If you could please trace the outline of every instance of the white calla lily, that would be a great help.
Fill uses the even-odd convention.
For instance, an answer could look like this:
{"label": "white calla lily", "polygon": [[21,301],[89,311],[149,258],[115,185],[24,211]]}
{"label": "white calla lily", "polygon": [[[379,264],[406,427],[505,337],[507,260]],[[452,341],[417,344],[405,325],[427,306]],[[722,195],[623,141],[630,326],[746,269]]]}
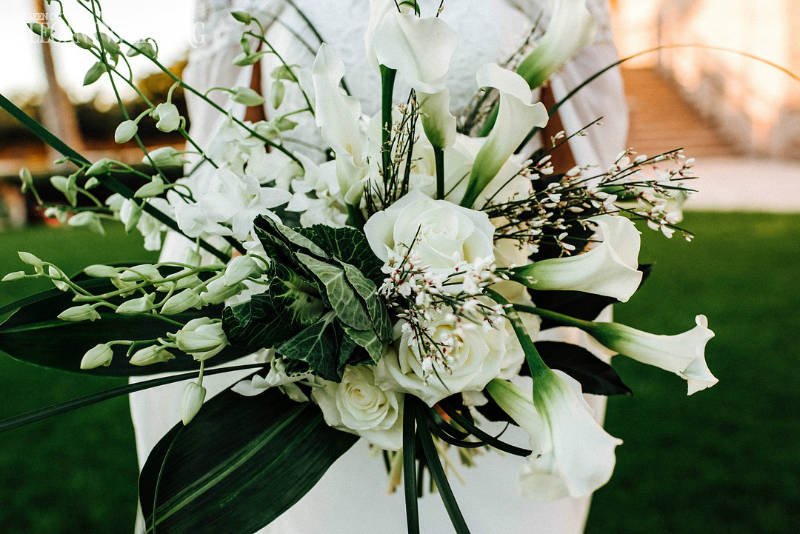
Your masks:
{"label": "white calla lily", "polygon": [[540,500],[552,500],[568,497],[586,497],[610,480],[615,464],[615,449],[622,441],[608,434],[594,418],[591,409],[582,396],[580,384],[572,378],[560,371],[545,370],[534,378],[533,403],[528,392],[508,381],[496,379],[487,385],[486,390],[502,409],[530,435],[532,453],[520,476],[520,485],[523,495]]}
{"label": "white calla lily", "polygon": [[453,144],[456,140],[457,130],[456,118],[450,112],[450,90],[444,89],[436,93],[419,93],[418,98],[420,103],[419,112],[425,135],[432,146],[439,148],[445,148]]}
{"label": "white calla lily", "polygon": [[674,373],[687,380],[688,395],[715,385],[719,381],[711,372],[705,359],[705,345],[716,334],[708,328],[707,318],[703,315],[696,315],[696,327],[677,335],[659,335],[641,331],[625,325],[611,322],[596,322],[583,328],[598,341],[608,348],[630,358]]}
{"label": "white calla lily", "polygon": [[500,170],[533,128],[546,126],[548,119],[547,110],[541,102],[532,103],[532,93],[525,80],[517,74],[496,64],[486,64],[477,72],[478,87],[490,87],[498,89],[500,93],[499,109],[497,119],[473,164],[466,193],[461,204],[470,208],[481,192]]}
{"label": "white calla lily", "polygon": [[337,176],[341,192],[349,204],[357,204],[363,189],[362,181],[368,169],[367,159],[368,149],[368,141],[361,117],[361,106],[357,99],[346,94],[340,86],[344,73],[344,64],[331,47],[323,43],[318,50],[312,69],[312,78],[314,87],[317,125],[325,142],[329,144],[336,154]]}
{"label": "white calla lily", "polygon": [[529,56],[519,65],[518,72],[526,80],[531,88],[539,87],[556,71],[562,67],[576,52],[593,41],[597,30],[597,22],[587,8],[585,0],[552,0],[552,18],[545,33]]}
{"label": "white calla lily", "polygon": [[513,270],[513,279],[535,289],[546,290],[571,290],[613,297],[623,302],[627,302],[637,289],[641,281],[643,273],[638,270],[638,256],[641,242],[640,233],[629,219],[619,216],[601,215],[588,219],[598,226],[594,239],[602,240],[586,252],[572,256],[544,260]]}
{"label": "white calla lily", "polygon": [[410,86],[418,91],[429,93],[435,93],[445,88],[445,80],[458,40],[457,34],[442,19],[431,17],[422,18],[410,13],[400,13],[395,10],[386,13],[377,28],[376,33],[380,35],[380,39],[373,39],[373,46],[377,60],[380,64],[392,69],[396,69],[399,76]]}

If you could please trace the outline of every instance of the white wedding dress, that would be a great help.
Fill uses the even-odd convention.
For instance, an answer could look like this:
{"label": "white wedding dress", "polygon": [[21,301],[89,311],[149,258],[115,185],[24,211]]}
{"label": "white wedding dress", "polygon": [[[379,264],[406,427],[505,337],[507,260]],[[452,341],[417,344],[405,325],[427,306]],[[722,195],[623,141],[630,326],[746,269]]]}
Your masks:
{"label": "white wedding dress", "polygon": [[[358,533],[401,534],[406,532],[402,490],[390,495],[383,460],[369,450],[363,439],[333,465],[319,483],[291,509],[259,532],[267,534],[333,534]],[[525,459],[489,451],[478,458],[475,468],[458,467],[464,482],[451,475],[451,485],[470,529],[477,534],[498,533],[576,534],[583,531],[590,498],[561,500],[550,503],[533,502],[519,495],[516,481]],[[270,23],[268,38],[290,64],[310,65],[314,56],[297,40],[297,34],[315,48],[319,43],[295,10],[281,0],[198,0],[197,15],[203,43],[191,52],[184,78],[200,91],[215,86],[250,85],[252,69],[233,67],[232,60],[240,51],[238,40],[241,26],[228,15],[231,8],[245,10]],[[504,62],[523,42],[544,7],[543,25],[547,23],[549,0],[448,0],[441,16],[459,33],[459,44],[449,76],[453,108],[464,108],[476,91],[475,70],[485,62]],[[559,110],[565,130],[572,133],[602,115],[605,124],[570,142],[572,152],[579,164],[607,165],[624,146],[627,133],[627,114],[620,77],[616,70],[604,75]],[[295,0],[298,5],[347,64],[346,80],[352,93],[361,100],[364,113],[376,113],[379,107],[379,78],[366,61],[363,45],[369,10],[369,0]],[[140,465],[163,434],[179,421],[182,382],[131,394],[130,401]],[[551,80],[555,99],[616,58],[605,0],[589,0],[588,5],[602,25],[595,43],[584,49]],[[428,494],[420,500],[421,527],[426,534],[452,533],[453,529],[438,494]],[[191,135],[202,144],[209,140],[224,117],[198,101],[190,99]],[[210,376],[203,381],[211,396],[241,379],[242,373]],[[174,233],[168,237],[161,257],[180,261],[188,242]],[[565,339],[588,346],[586,336],[567,328],[544,331],[539,339]],[[600,420],[605,412],[605,398],[588,395],[587,399]],[[276,64],[267,55],[262,70],[264,92],[268,92],[271,81],[268,74]],[[421,0],[423,14],[433,14],[440,0]],[[524,444],[524,436],[511,430],[504,438]],[[315,133],[301,131],[292,135],[315,142]],[[609,356],[596,344],[589,348],[605,359]],[[233,107],[230,111],[243,117],[244,109]]]}

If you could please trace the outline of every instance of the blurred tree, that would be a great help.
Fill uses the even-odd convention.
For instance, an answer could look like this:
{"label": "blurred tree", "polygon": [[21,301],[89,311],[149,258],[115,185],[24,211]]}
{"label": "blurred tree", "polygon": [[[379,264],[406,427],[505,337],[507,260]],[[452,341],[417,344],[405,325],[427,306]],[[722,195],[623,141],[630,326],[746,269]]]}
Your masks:
{"label": "blurred tree", "polygon": [[[48,87],[47,91],[43,98],[41,115],[44,125],[65,142],[78,150],[82,149],[82,142],[76,114],[69,97],[60,85],[57,78],[51,45],[48,39],[41,38],[41,51]],[[48,19],[48,14],[45,0],[34,0],[34,9],[40,19],[40,24],[47,25]]]}

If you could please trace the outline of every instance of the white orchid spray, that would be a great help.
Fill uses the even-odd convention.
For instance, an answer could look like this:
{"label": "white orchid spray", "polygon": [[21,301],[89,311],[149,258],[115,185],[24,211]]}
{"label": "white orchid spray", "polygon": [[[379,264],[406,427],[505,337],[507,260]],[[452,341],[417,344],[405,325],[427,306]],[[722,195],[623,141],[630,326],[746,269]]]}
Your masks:
{"label": "white orchid spray", "polygon": [[[409,532],[419,532],[416,497],[422,490],[417,474],[427,470],[458,533],[469,532],[445,474],[455,467],[444,449],[455,447],[463,464],[472,465],[477,450],[489,447],[520,456],[522,494],[544,500],[587,496],[611,479],[619,440],[602,430],[582,395],[629,393],[610,365],[587,353],[574,370],[553,370],[547,366],[576,348],[553,342],[557,354],[539,355],[539,330],[546,322],[579,328],[610,350],[683,376],[691,394],[717,383],[705,360],[705,346],[713,335],[702,315],[693,329],[674,336],[654,335],[622,324],[589,320],[610,303],[628,301],[644,280],[637,219],[664,234],[692,235],[676,225],[692,164],[678,150],[648,158],[627,149],[605,169],[554,169],[550,152],[581,132],[559,133],[531,154],[522,145],[549,122],[548,110],[534,98],[534,90],[592,39],[595,23],[582,0],[556,0],[548,30],[514,72],[512,65],[476,65],[476,105],[470,111],[454,107],[447,84],[459,34],[436,13],[422,13],[419,2],[372,0],[365,42],[368,61],[380,75],[381,110],[370,118],[347,87],[345,65],[332,45],[321,43],[310,65],[296,64],[267,37],[272,20],[263,13],[231,12],[242,31],[236,65],[249,68],[267,56],[276,62],[269,95],[240,85],[200,90],[177,78],[164,102],[144,102],[146,110],[115,127],[115,142],[141,144],[139,123],[152,120],[156,130],[185,137],[186,148],[167,146],[144,153],[140,166],[103,158],[93,162],[55,142],[75,171],[50,181],[67,203],[47,206],[49,216],[99,232],[113,220],[144,237],[144,248],[157,251],[167,230],[188,244],[183,260],[119,265],[101,261],[74,275],[28,252],[18,255],[28,270],[8,273],[2,281],[45,278],[56,288],[14,304],[0,323],[0,349],[40,365],[110,376],[160,375],[106,394],[110,396],[182,381],[180,424],[155,447],[142,472],[140,491],[144,520],[165,530],[196,531],[224,520],[232,532],[251,532],[271,522],[305,494],[359,437],[384,454],[392,488],[404,482]],[[96,0],[78,3],[96,23],[92,36],[68,28],[60,40],[92,52],[97,61],[86,78],[136,86],[120,65],[123,51],[161,67],[152,40],[128,41],[108,27]],[[185,119],[172,93],[181,89],[223,114],[219,128],[200,143],[185,132]],[[512,423],[527,431],[531,449],[523,449],[481,429],[487,418]],[[216,395],[204,376],[241,371],[231,388]],[[241,119],[241,108],[269,103],[269,119],[252,123]],[[93,401],[94,397],[10,421],[10,427]],[[22,186],[40,200],[32,174],[21,171]],[[218,489],[248,486],[232,501]],[[171,483],[154,491],[163,473]],[[206,502],[226,502],[224,509],[205,506]],[[211,90],[227,98],[210,100]]]}

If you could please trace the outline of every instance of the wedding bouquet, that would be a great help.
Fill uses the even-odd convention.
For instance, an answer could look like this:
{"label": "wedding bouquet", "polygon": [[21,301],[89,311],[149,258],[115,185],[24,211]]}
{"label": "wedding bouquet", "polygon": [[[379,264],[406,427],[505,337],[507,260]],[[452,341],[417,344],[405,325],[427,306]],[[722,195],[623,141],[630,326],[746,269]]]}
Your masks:
{"label": "wedding bouquet", "polygon": [[[582,0],[556,0],[551,22],[531,50],[523,48],[504,65],[477,66],[477,94],[469,112],[453,116],[446,81],[458,35],[435,13],[422,13],[413,1],[372,0],[366,52],[381,77],[382,112],[369,118],[346,88],[343,63],[329,45],[320,45],[312,65],[288,64],[270,43],[261,20],[246,12],[230,13],[242,26],[240,66],[254,65],[266,54],[278,59],[268,100],[280,113],[261,122],[245,122],[160,64],[155,41],[128,41],[107,25],[97,0],[76,2],[93,16],[93,34],[73,30],[60,0],[52,0],[69,35],[34,23],[32,30],[50,39],[79,46],[97,58],[84,82],[104,80],[136,89],[128,56],[143,56],[173,78],[174,84],[229,117],[206,147],[194,141],[170,95],[165,102],[147,102],[147,112],[125,119],[115,131],[118,144],[134,140],[144,149],[143,168],[108,159],[90,162],[2,97],[0,104],[63,155],[71,174],[50,179],[67,204],[45,206],[47,215],[100,232],[111,219],[141,233],[147,250],[159,250],[165,231],[188,237],[185,259],[151,264],[89,265],[76,275],[28,252],[18,252],[28,270],[6,274],[3,281],[46,277],[56,288],[0,308],[0,349],[21,360],[53,368],[107,376],[169,374],[0,421],[8,429],[117,395],[186,379],[180,423],[153,449],[139,479],[139,500],[148,530],[253,533],[296,503],[360,436],[385,456],[390,488],[403,483],[409,532],[419,532],[417,501],[426,471],[458,532],[469,532],[446,478],[452,450],[469,466],[476,451],[488,446],[520,457],[520,492],[537,499],[587,496],[610,479],[619,441],[597,422],[581,394],[615,395],[631,392],[608,364],[577,344],[539,340],[539,330],[561,326],[577,328],[609,350],[683,376],[690,394],[717,383],[704,360],[704,347],[713,334],[700,314],[694,327],[678,335],[656,335],[596,318],[611,304],[629,300],[650,269],[639,264],[640,221],[666,235],[692,235],[677,226],[692,162],[677,151],[649,157],[627,150],[606,168],[554,169],[551,151],[585,130],[536,142],[550,115],[594,76],[549,110],[535,100],[536,90],[593,36],[595,25]],[[158,130],[184,135],[188,148],[146,150],[137,133],[142,120],[155,120]],[[253,374],[208,400],[203,376],[247,369]],[[529,445],[520,446],[484,429],[488,420],[517,425],[530,435]],[[260,107],[265,97],[248,87],[221,87],[233,103]],[[320,147],[293,141],[292,132],[305,127],[320,134]],[[39,197],[28,170],[21,171],[23,187]]]}

